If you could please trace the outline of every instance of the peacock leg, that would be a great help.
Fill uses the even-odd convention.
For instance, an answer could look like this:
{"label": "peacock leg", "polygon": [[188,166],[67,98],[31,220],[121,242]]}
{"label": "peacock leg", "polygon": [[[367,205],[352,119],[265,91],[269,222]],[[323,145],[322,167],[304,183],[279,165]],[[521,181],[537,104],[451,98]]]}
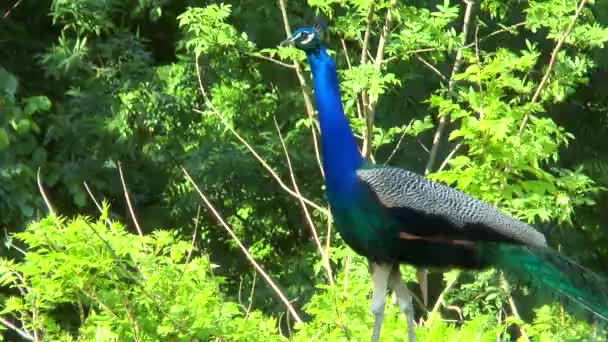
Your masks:
{"label": "peacock leg", "polygon": [[419,268],[416,273],[419,284],[420,290],[421,288],[422,300],[425,307],[428,305],[428,270],[425,268]]}
{"label": "peacock leg", "polygon": [[416,342],[416,337],[414,329],[415,328],[414,319],[414,313],[412,300],[412,296],[410,292],[405,285],[401,277],[399,265],[395,265],[392,269],[392,272],[390,273],[388,286],[395,292],[400,310],[406,317],[408,324],[408,338],[409,342]]}
{"label": "peacock leg", "polygon": [[375,318],[372,336],[372,342],[379,342],[380,333],[384,317],[387,290],[389,278],[393,265],[389,264],[379,264],[370,261],[370,267],[372,275],[373,289],[372,301],[371,306],[371,310]]}

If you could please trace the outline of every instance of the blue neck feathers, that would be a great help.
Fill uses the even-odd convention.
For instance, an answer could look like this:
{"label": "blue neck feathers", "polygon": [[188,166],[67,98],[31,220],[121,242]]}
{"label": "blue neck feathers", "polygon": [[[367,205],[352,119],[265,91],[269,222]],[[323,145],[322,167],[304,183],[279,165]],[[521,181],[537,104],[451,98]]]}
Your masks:
{"label": "blue neck feathers", "polygon": [[347,199],[353,194],[357,178],[355,171],[363,165],[363,160],[356,143],[348,121],[344,113],[340,94],[338,78],[335,64],[324,48],[320,46],[317,50],[307,52],[308,60],[311,66],[314,82],[315,97],[321,128],[321,138],[323,162],[323,166],[325,173],[327,190],[330,200]]}

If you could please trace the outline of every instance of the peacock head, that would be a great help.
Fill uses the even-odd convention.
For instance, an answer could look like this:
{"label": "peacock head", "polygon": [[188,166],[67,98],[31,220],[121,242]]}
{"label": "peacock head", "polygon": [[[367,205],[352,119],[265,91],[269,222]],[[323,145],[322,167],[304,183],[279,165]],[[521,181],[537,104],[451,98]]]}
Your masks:
{"label": "peacock head", "polygon": [[292,36],[281,43],[280,46],[294,45],[296,47],[306,52],[313,52],[319,49],[321,42],[320,37],[320,33],[318,29],[311,27],[303,27],[305,28],[300,28],[293,32]]}

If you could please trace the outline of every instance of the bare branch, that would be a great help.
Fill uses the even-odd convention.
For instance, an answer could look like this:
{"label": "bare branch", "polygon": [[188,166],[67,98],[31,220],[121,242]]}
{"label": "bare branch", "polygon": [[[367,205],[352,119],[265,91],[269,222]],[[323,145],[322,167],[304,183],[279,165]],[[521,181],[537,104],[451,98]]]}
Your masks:
{"label": "bare branch", "polygon": [[[100,213],[101,214],[103,214],[103,209],[102,207],[96,199],[93,194],[86,181],[83,181],[84,185],[90,197],[96,206]],[[112,222],[109,220],[111,219],[106,219],[106,223],[110,226],[112,225]]]}
{"label": "bare branch", "polygon": [[[482,37],[478,40],[479,42],[484,41],[493,36],[506,32],[511,32],[515,29],[525,25],[528,23],[525,21],[523,22],[517,23],[513,25],[508,26],[493,32],[483,37]],[[464,48],[470,48],[474,46],[475,42],[469,44],[464,46]]]}
{"label": "bare branch", "polygon": [[[396,145],[389,156],[384,163],[384,165],[388,164],[399,149],[402,142],[407,133],[407,131],[405,128],[399,139]],[[413,118],[408,124],[409,127],[413,121]]]}
{"label": "bare branch", "polygon": [[438,311],[441,307],[443,304],[443,299],[444,297],[451,289],[456,283],[461,273],[460,271],[457,271],[458,273],[446,286],[442,291],[436,301],[430,313],[434,313]]}
{"label": "bare branch", "polygon": [[300,205],[304,211],[307,222],[309,226],[315,242],[323,260],[327,273],[330,284],[333,286],[334,284],[332,271],[328,255],[323,248],[319,239],[315,225],[311,217],[307,207],[303,201],[300,192],[293,170],[290,157],[277,121],[274,117],[274,122],[279,138],[281,142],[287,163],[290,175],[294,189],[298,195],[298,199],[300,200]]}
{"label": "bare branch", "polygon": [[448,82],[448,79],[435,67],[423,58],[419,56],[417,56],[417,59],[427,66],[430,69],[442,79],[443,81]]}
{"label": "bare branch", "polygon": [[287,68],[293,69],[297,68],[292,64],[289,64],[273,58],[259,54],[250,54],[250,56],[264,60],[269,61],[273,63]]}
{"label": "bare branch", "polygon": [[249,297],[249,303],[246,312],[245,317],[246,319],[249,315],[250,314],[253,303],[253,298],[255,291],[256,282],[257,278],[257,274],[255,271],[253,274],[253,278],[252,282],[251,291]]}
{"label": "bare branch", "polygon": [[132,206],[128,190],[126,186],[122,169],[121,162],[119,161],[118,163],[118,167],[121,181],[124,193],[124,195],[130,214],[138,233],[141,236],[143,236],[143,232],[139,224]]}
{"label": "bare branch", "polygon": [[439,172],[443,170],[447,165],[451,159],[452,159],[456,152],[460,149],[463,144],[462,142],[461,142],[456,145],[444,160],[440,166],[437,171]]}
{"label": "bare branch", "polygon": [[200,220],[200,215],[201,207],[199,204],[197,211],[197,215],[195,221],[195,225],[191,243],[191,246],[186,259],[185,264],[189,264],[195,245],[197,234],[199,224]]}
{"label": "bare branch", "polygon": [[29,334],[25,331],[21,329],[11,322],[1,317],[0,318],[0,323],[1,323],[8,328],[13,331],[20,335],[23,338],[30,341],[34,341],[35,340],[33,336]]}
{"label": "bare branch", "polygon": [[255,268],[269,285],[285,305],[290,313],[299,324],[303,322],[287,298],[271,278],[255,260],[251,255],[248,250],[228,225],[214,206],[202,192],[185,168],[182,166],[181,168],[189,182],[190,182],[206,205],[220,223],[230,235],[245,255],[248,260]]}
{"label": "bare branch", "polygon": [[37,171],[37,184],[46,206],[49,211],[52,215],[56,214],[50,201],[43,187],[42,181],[41,178],[41,168],[39,167]]}
{"label": "bare branch", "polygon": [[3,19],[9,18],[8,17],[11,13],[14,10],[21,4],[23,0],[17,0],[14,5],[4,14]]}
{"label": "bare branch", "polygon": [[329,215],[327,215],[327,227],[326,238],[326,251],[328,255],[330,250],[331,244],[331,240],[332,234],[331,236],[332,231],[333,217],[328,204],[328,208],[327,208]]}

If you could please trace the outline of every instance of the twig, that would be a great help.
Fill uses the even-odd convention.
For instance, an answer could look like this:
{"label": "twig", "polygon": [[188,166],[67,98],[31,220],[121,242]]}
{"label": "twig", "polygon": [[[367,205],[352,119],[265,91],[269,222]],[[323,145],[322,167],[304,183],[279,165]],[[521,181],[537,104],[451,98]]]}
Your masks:
{"label": "twig", "polygon": [[[517,23],[513,25],[508,26],[493,32],[479,39],[479,42],[485,41],[487,39],[498,34],[506,32],[509,32],[514,29],[527,24],[526,20],[523,22]],[[465,49],[473,47],[475,44],[475,42],[471,43],[468,43],[470,44],[464,46]]]}
{"label": "twig", "polygon": [[0,318],[0,323],[1,323],[5,326],[18,334],[25,339],[31,341],[35,341],[34,337],[18,327],[16,325],[9,321],[1,317]]}
{"label": "twig", "polygon": [[195,225],[190,249],[187,255],[187,257],[185,263],[188,264],[192,255],[195,245],[198,227],[200,219],[200,215],[201,207],[199,204],[197,211],[197,216],[195,221]]}
{"label": "twig", "polygon": [[[403,140],[407,133],[407,129],[404,129],[404,130],[399,139],[396,145],[389,156],[384,163],[384,165],[388,164],[394,156],[400,147],[400,144],[401,146]],[[409,127],[413,121],[413,118],[408,124]]]}
{"label": "twig", "polygon": [[253,277],[250,295],[249,296],[249,303],[246,312],[245,317],[246,319],[249,315],[250,314],[253,303],[253,298],[255,290],[257,277],[257,273],[255,272],[253,272]]}
{"label": "twig", "polygon": [[452,159],[456,152],[460,149],[463,144],[462,142],[459,142],[452,150],[444,160],[440,166],[437,171],[438,172],[442,171],[447,165],[451,159]]}
{"label": "twig", "polygon": [[37,171],[37,184],[46,206],[49,211],[52,215],[55,215],[55,212],[51,203],[49,200],[47,195],[43,187],[41,177],[41,168],[39,167]]}
{"label": "twig", "polygon": [[329,256],[330,250],[332,233],[333,217],[330,210],[328,204],[328,209],[329,215],[327,215],[327,230],[326,237],[327,235],[326,242],[326,252]]}
{"label": "twig", "polygon": [[[236,130],[224,121],[222,116],[211,102],[202,83],[199,64],[197,58],[196,64],[199,87],[207,105],[231,133],[241,142],[269,173],[277,182],[281,188],[291,195],[297,198],[301,197],[287,185],[283,181],[275,171],[257,152]],[[328,216],[328,211],[317,204],[302,196],[302,200],[315,209]],[[202,114],[206,113],[193,107],[193,111]]]}
{"label": "twig", "polygon": [[242,243],[225,221],[217,210],[200,189],[183,166],[181,168],[187,179],[193,186],[201,198],[216,218],[238,245],[248,260],[255,268],[274,291],[280,299],[286,306],[288,310],[298,323],[302,323],[301,319],[291,304],[279,288],[270,277],[256,261],[251,255],[246,247]]}
{"label": "twig", "polygon": [[293,69],[297,68],[293,65],[295,64],[289,64],[261,54],[250,54],[250,56],[251,56],[268,61],[269,61],[273,63],[287,68]]}
{"label": "twig", "polygon": [[[310,96],[307,91],[307,84],[302,72],[301,66],[298,62],[294,62],[295,71],[299,82],[303,98],[305,103],[305,107],[307,115],[312,124],[311,129],[315,154],[321,175],[325,177],[322,165],[317,133],[320,131],[317,121],[315,119],[315,111]],[[284,30],[287,36],[290,37],[292,33],[290,26],[286,7],[285,0],[278,0],[284,26]]]}
{"label": "twig", "polygon": [[458,273],[446,286],[442,291],[437,299],[431,311],[430,312],[431,314],[437,312],[443,304],[443,299],[444,297],[451,289],[456,283],[459,277],[461,271],[457,271]]}
{"label": "twig", "polygon": [[423,58],[419,56],[417,56],[417,59],[427,66],[430,69],[442,79],[443,81],[448,82],[448,79],[435,67]]}
{"label": "twig", "polygon": [[139,235],[143,237],[143,232],[139,224],[132,206],[128,190],[125,182],[121,164],[119,160],[118,165],[119,173],[124,193],[124,195],[130,214]]}
{"label": "twig", "polygon": [[[569,25],[566,30],[558,40],[555,47],[552,51],[548,67],[531,100],[531,104],[537,102],[544,88],[547,83],[552,70],[555,64],[557,56],[563,44],[571,32],[586,3],[589,0],[581,0],[575,11],[575,13]],[[525,114],[525,115],[519,129],[518,135],[521,137],[523,133],[525,127],[530,117],[531,113],[529,112]]]}
{"label": "twig", "polygon": [[6,19],[11,13],[11,12],[19,6],[23,0],[19,0],[4,14],[3,19]]}
{"label": "twig", "polygon": [[[102,207],[96,199],[93,194],[86,181],[83,182],[83,183],[90,197],[96,206],[100,213],[101,214],[103,214],[103,209]],[[109,218],[105,220],[109,227],[110,225],[111,227],[112,223]]]}
{"label": "twig", "polygon": [[312,233],[315,242],[323,260],[327,273],[329,281],[332,286],[334,285],[333,276],[330,263],[329,258],[322,246],[318,236],[316,228],[314,222],[313,222],[307,207],[303,201],[300,192],[295,176],[288,151],[286,146],[278,123],[274,117],[274,122],[280,141],[282,145],[294,189],[298,195],[298,199],[300,200],[300,204],[304,211],[306,219]]}

